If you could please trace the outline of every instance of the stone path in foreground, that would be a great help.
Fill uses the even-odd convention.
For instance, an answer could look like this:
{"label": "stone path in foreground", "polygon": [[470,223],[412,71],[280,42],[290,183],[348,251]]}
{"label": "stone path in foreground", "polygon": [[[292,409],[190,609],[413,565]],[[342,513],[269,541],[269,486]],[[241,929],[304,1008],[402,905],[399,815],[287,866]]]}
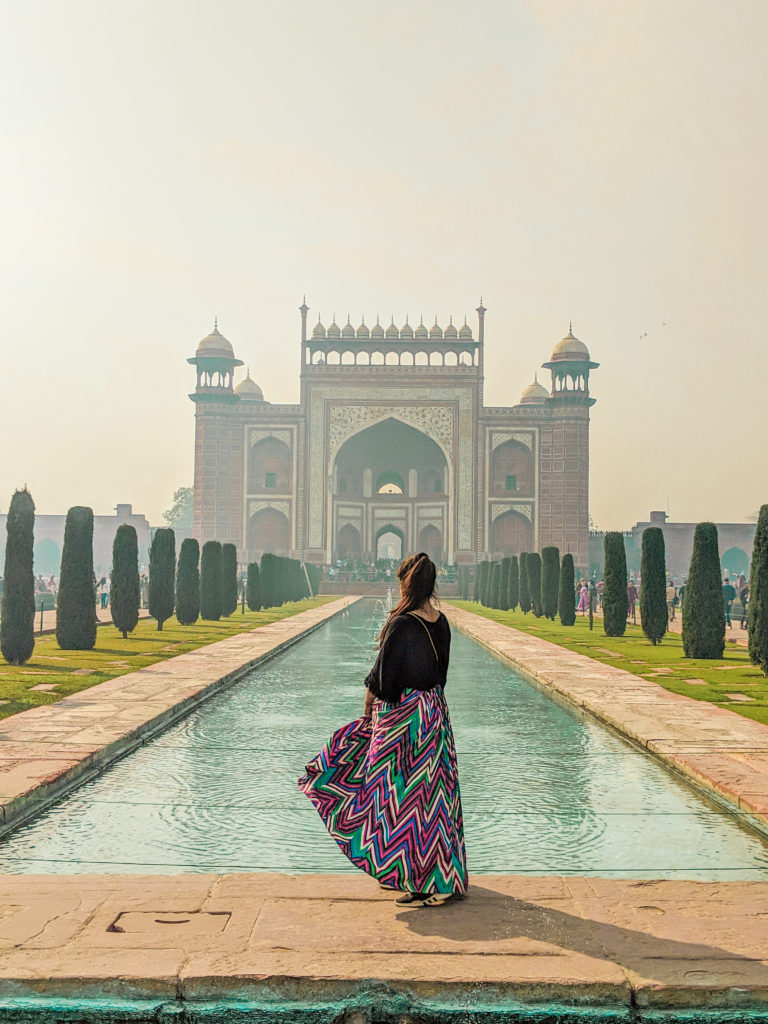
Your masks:
{"label": "stone path in foreground", "polygon": [[699,787],[752,817],[758,826],[768,831],[768,727],[715,705],[667,691],[658,684],[466,610],[445,603],[443,609],[452,624],[550,690],[580,707],[650,751],[655,757]]}
{"label": "stone path in foreground", "polygon": [[[400,908],[367,876],[238,874],[162,876],[0,876],[0,1004],[14,998],[87,999],[108,994],[111,999],[147,999],[156,1004],[229,1000],[262,1004],[372,1002],[381,1010],[398,993],[415,1010],[444,1002],[458,1008],[509,1003],[578,1003],[617,1008],[617,1020],[636,1020],[629,1007],[768,1007],[768,882],[639,881],[551,877],[476,876],[466,900],[430,911]],[[463,1020],[461,1013],[436,1020]]]}
{"label": "stone path in foreground", "polygon": [[345,597],[275,622],[267,624],[115,678],[58,701],[10,716],[0,722],[0,828],[28,817],[76,783],[80,783],[152,735],[167,728],[203,700],[338,613],[358,598]]}

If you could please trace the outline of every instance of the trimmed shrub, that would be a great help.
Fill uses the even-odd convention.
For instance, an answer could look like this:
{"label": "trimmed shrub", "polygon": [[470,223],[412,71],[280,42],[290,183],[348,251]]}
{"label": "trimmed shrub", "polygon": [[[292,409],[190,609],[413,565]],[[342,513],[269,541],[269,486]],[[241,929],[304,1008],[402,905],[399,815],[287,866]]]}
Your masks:
{"label": "trimmed shrub", "polygon": [[200,614],[202,619],[208,621],[216,621],[220,619],[222,611],[221,602],[222,589],[221,584],[221,543],[217,541],[206,541],[202,547],[200,566]]}
{"label": "trimmed shrub", "polygon": [[529,591],[530,595],[531,609],[536,617],[542,616],[542,593],[541,589],[542,569],[541,556],[536,552],[528,553],[527,564],[527,570]]}
{"label": "trimmed shrub", "polygon": [[509,575],[511,560],[508,556],[501,559],[500,568],[500,577],[498,603],[497,607],[501,610],[509,610],[508,587]]}
{"label": "trimmed shrub", "polygon": [[748,610],[748,638],[750,660],[768,676],[768,503],[760,508],[752,556]]}
{"label": "trimmed shrub", "polygon": [[604,631],[607,636],[624,636],[628,610],[626,557],[623,535],[619,532],[611,531],[606,533],[604,540],[604,580],[603,603],[603,621]]}
{"label": "trimmed shrub", "polygon": [[554,546],[543,547],[541,556],[542,562],[541,596],[542,610],[544,616],[554,621],[558,606],[560,574],[560,558],[559,549]]}
{"label": "trimmed shrub", "polygon": [[488,587],[490,571],[490,562],[484,559],[479,565],[479,597],[480,603],[484,606],[488,606]]}
{"label": "trimmed shrub", "polygon": [[682,614],[682,637],[685,656],[689,658],[718,659],[722,657],[725,644],[725,614],[720,565],[717,527],[713,522],[698,523],[695,529],[692,558],[685,590]]}
{"label": "trimmed shrub", "polygon": [[93,512],[89,507],[76,506],[69,509],[66,520],[59,587],[57,594],[57,609],[56,636],[60,649],[77,650],[91,650],[95,644],[97,623],[95,581],[93,567]]}
{"label": "trimmed shrub", "polygon": [[323,571],[321,567],[305,562],[305,564],[309,577],[311,589],[310,597],[315,597],[319,594],[319,589],[323,575]]}
{"label": "trimmed shrub", "polygon": [[238,603],[238,569],[237,550],[235,544],[231,543],[222,543],[221,568],[222,602],[222,616],[229,616],[236,611]]}
{"label": "trimmed shrub", "polygon": [[643,530],[641,552],[641,578],[640,605],[641,625],[644,633],[653,645],[657,645],[666,634],[668,622],[668,612],[666,596],[665,544],[663,531],[658,527],[650,527]]}
{"label": "trimmed shrub", "polygon": [[480,601],[480,567],[479,563],[474,566],[474,575],[472,589],[472,599],[475,603]]}
{"label": "trimmed shrub", "polygon": [[156,529],[150,548],[148,596],[148,607],[150,615],[157,620],[157,629],[162,631],[163,623],[173,614],[175,597],[175,574],[176,570],[175,535],[171,527]]}
{"label": "trimmed shrub", "polygon": [[501,574],[501,566],[498,561],[494,561],[491,566],[490,591],[489,603],[491,608],[498,609],[500,606]]}
{"label": "trimmed shrub", "polygon": [[257,611],[261,609],[262,605],[259,566],[258,562],[252,562],[248,564],[247,574],[246,595],[246,601],[250,611]]}
{"label": "trimmed shrub", "polygon": [[26,489],[16,491],[12,496],[6,522],[7,539],[0,610],[0,649],[5,660],[11,665],[23,665],[30,659],[34,648],[35,587],[33,561],[35,508],[33,499]]}
{"label": "trimmed shrub", "polygon": [[558,612],[561,623],[565,626],[573,626],[575,622],[575,573],[573,555],[567,552],[563,557],[560,569],[558,600]]}
{"label": "trimmed shrub", "polygon": [[277,582],[276,578],[277,560],[275,555],[268,553],[262,555],[260,567],[260,576],[263,607],[268,608],[276,606],[278,602],[276,598],[276,590]]}
{"label": "trimmed shrub", "polygon": [[113,543],[112,566],[110,577],[110,608],[113,622],[124,638],[135,629],[139,616],[140,590],[137,535],[134,526],[125,523],[118,526]]}
{"label": "trimmed shrub", "polygon": [[185,625],[195,624],[200,615],[200,580],[199,559],[200,555],[198,541],[193,538],[185,538],[182,542],[178,560],[176,584],[176,616],[180,624]]}
{"label": "trimmed shrub", "polygon": [[507,583],[507,606],[509,610],[515,610],[519,602],[519,565],[517,556],[511,556],[510,560]]}
{"label": "trimmed shrub", "polygon": [[528,558],[528,553],[522,552],[519,557],[519,604],[522,611],[527,614],[531,609],[531,600],[527,566]]}

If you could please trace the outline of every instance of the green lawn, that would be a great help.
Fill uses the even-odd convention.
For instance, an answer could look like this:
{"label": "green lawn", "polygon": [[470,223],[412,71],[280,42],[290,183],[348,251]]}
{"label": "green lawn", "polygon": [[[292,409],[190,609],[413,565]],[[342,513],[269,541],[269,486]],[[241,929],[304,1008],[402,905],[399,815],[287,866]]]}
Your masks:
{"label": "green lawn", "polygon": [[[573,651],[625,670],[659,684],[667,690],[723,706],[746,717],[768,724],[768,680],[761,671],[750,663],[746,648],[726,643],[725,658],[717,660],[697,660],[684,658],[681,634],[668,633],[660,645],[653,647],[645,637],[640,626],[628,625],[624,637],[612,638],[604,635],[602,619],[595,619],[594,628],[590,633],[588,618],[578,615],[574,627],[561,626],[559,619],[552,621],[517,611],[507,612],[486,608],[471,601],[451,600],[451,604],[565,647]],[[727,694],[739,694],[753,699],[745,703],[733,700]],[[734,626],[733,635],[739,627]]]}
{"label": "green lawn", "polygon": [[[329,596],[322,596],[312,600],[305,600],[260,612],[238,611],[231,616],[215,622],[199,621],[191,626],[181,626],[174,616],[165,622],[163,630],[158,632],[155,619],[141,619],[135,631],[126,639],[110,624],[98,627],[95,649],[89,651],[64,651],[59,648],[54,634],[36,638],[32,659],[23,667],[10,666],[0,659],[0,719],[39,705],[48,704],[104,681],[251,629],[262,626],[337,599]],[[31,688],[41,684],[52,684],[55,690],[35,690]]]}

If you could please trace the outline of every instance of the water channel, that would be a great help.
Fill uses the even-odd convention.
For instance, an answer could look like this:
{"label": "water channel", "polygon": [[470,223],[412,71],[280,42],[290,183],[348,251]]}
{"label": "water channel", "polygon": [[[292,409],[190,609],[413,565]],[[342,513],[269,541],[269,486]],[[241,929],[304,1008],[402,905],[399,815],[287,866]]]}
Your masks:
{"label": "water channel", "polygon": [[[332,730],[357,715],[363,703],[362,681],[373,658],[373,642],[384,617],[382,602],[363,601],[205,704],[173,728],[108,769],[0,844],[0,871],[36,873],[160,873],[241,871],[314,872],[354,871],[326,833],[317,814],[295,786],[304,764],[322,745]],[[447,691],[457,744],[470,873],[559,874],[724,880],[768,878],[768,843],[617,736],[553,700],[466,637],[454,631]]]}

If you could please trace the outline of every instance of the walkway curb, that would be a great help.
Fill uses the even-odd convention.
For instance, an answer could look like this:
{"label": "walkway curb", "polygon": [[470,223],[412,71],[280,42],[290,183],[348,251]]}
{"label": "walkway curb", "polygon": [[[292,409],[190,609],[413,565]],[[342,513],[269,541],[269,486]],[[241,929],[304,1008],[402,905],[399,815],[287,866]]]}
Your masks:
{"label": "walkway curb", "polygon": [[250,670],[288,648],[354,603],[358,597],[347,597],[227,638],[136,671],[116,677],[54,703],[18,713],[0,722],[0,835],[36,815],[73,788],[84,783],[106,767],[189,714],[198,705],[234,683]]}

